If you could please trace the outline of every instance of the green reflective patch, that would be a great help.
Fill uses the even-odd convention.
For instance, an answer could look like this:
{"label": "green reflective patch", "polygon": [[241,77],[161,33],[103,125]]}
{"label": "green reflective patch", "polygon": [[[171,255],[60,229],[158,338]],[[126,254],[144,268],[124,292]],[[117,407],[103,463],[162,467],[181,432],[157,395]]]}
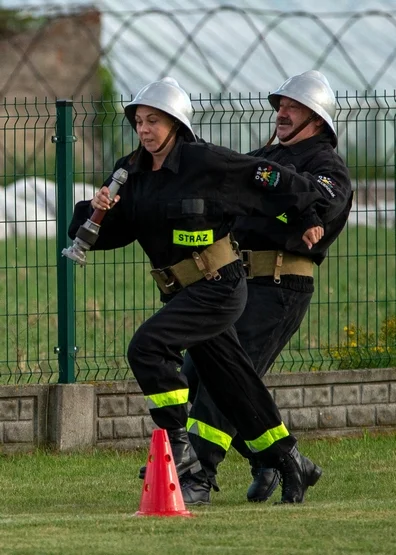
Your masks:
{"label": "green reflective patch", "polygon": [[178,245],[187,246],[204,246],[213,244],[213,230],[193,231],[173,230],[173,243]]}
{"label": "green reflective patch", "polygon": [[256,439],[254,440],[249,440],[245,441],[246,444],[251,451],[255,453],[265,450],[278,440],[283,438],[289,436],[289,433],[283,422],[280,425],[267,431]]}
{"label": "green reflective patch", "polygon": [[224,432],[209,425],[197,420],[192,418],[188,418],[187,425],[187,431],[215,444],[221,447],[226,451],[230,448],[232,437]]}
{"label": "green reflective patch", "polygon": [[288,223],[288,219],[286,213],[284,213],[276,217],[278,219],[283,222],[287,224]]}
{"label": "green reflective patch", "polygon": [[176,390],[164,393],[160,393],[156,394],[148,395],[144,397],[147,402],[149,410],[154,409],[183,404],[186,404],[188,400],[188,388]]}

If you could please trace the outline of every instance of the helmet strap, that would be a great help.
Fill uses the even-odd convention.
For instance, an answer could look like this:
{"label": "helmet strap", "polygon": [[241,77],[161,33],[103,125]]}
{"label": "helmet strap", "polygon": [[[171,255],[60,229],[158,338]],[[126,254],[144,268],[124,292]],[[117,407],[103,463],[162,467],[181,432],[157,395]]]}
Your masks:
{"label": "helmet strap", "polygon": [[[310,116],[299,125],[291,134],[286,137],[282,139],[282,142],[287,142],[294,138],[297,135],[312,121],[318,117],[318,115],[314,112],[312,112]],[[276,128],[273,134],[268,141],[266,145],[266,146],[270,146],[274,140],[276,136],[277,131]]]}
{"label": "helmet strap", "polygon": [[265,146],[266,146],[266,147],[271,145],[275,139],[277,134],[277,130],[275,127],[274,131],[271,136],[268,140]]}
{"label": "helmet strap", "polygon": [[142,149],[143,148],[141,143],[139,140],[139,144],[137,148],[133,153],[129,160],[129,164],[132,165],[132,164],[137,157],[140,152]]}
{"label": "helmet strap", "polygon": [[153,154],[156,154],[162,151],[167,145],[171,139],[176,133],[180,126],[178,121],[176,119],[168,133],[168,134],[163,142],[157,150],[153,151]]}

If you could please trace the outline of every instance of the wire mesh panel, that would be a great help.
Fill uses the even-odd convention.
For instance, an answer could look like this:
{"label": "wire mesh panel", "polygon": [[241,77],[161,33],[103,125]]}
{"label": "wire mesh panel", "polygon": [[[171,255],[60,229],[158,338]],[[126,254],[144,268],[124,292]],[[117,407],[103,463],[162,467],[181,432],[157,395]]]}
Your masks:
{"label": "wire mesh panel", "polygon": [[273,371],[305,370],[373,368],[393,366],[396,360],[395,325],[396,308],[395,269],[395,123],[396,112],[395,93],[374,93],[370,95],[338,95],[338,111],[336,124],[339,141],[338,149],[348,165],[354,190],[354,202],[347,226],[330,251],[326,260],[316,272],[315,281],[316,289],[309,312],[299,331],[274,365]]}
{"label": "wire mesh panel", "polygon": [[47,381],[57,374],[57,361],[52,349],[56,342],[57,314],[55,247],[55,211],[56,193],[54,181],[55,175],[55,153],[51,140],[55,123],[55,104],[44,101],[18,101],[5,98],[0,114],[2,157],[2,185],[0,190],[0,383],[19,383]]}
{"label": "wire mesh panel", "polygon": [[[126,357],[127,348],[132,335],[139,325],[160,307],[159,295],[149,272],[150,264],[138,243],[113,251],[87,253],[87,267],[75,269],[76,343],[78,349],[76,359],[76,379],[80,381],[85,380],[98,380],[123,379],[131,376]],[[81,182],[94,184],[98,188],[112,172],[116,160],[137,146],[137,141],[128,122],[124,119],[122,106],[132,99],[118,99],[96,102],[91,100],[74,103],[75,116],[74,121],[74,129],[77,136],[81,138],[81,145],[85,144],[85,137],[92,146],[89,153],[83,152],[76,142],[75,148],[75,160],[76,172]],[[86,194],[83,198],[92,198],[92,194]]]}
{"label": "wire mesh panel", "polygon": [[[391,366],[395,364],[396,347],[395,208],[395,127],[396,105],[395,93],[373,93],[369,95],[339,95],[336,123],[339,139],[338,149],[350,169],[355,195],[353,208],[346,227],[315,276],[316,289],[310,309],[300,329],[273,365],[274,372]],[[56,218],[55,147],[51,139],[55,134],[55,102],[5,100],[1,112],[3,179],[0,208],[0,370],[2,383],[58,381],[57,342],[58,326],[56,258],[58,246],[56,240]],[[87,253],[87,267],[74,267],[74,290],[76,342],[76,377],[77,381],[119,379],[131,377],[126,358],[127,345],[136,328],[161,306],[157,290],[149,274],[149,263],[138,243],[113,251]],[[131,99],[116,97],[106,101],[81,100],[73,102],[74,163],[73,202],[92,198],[95,191],[111,173],[116,160],[137,146],[136,136],[123,116],[123,106]],[[262,146],[274,129],[274,114],[266,98],[256,95],[211,94],[193,96],[195,132],[207,140],[245,153]]]}

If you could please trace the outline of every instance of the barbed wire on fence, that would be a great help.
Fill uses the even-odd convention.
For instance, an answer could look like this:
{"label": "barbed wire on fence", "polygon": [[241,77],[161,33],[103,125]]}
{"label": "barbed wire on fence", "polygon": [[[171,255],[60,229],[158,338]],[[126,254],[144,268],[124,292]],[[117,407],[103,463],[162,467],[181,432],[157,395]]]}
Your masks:
{"label": "barbed wire on fence", "polygon": [[[53,82],[44,74],[35,57],[36,50],[53,21],[74,17],[75,39],[83,37],[84,43],[94,49],[95,54],[82,72],[70,76],[73,84],[67,94],[76,97],[81,94],[94,75],[99,64],[104,64],[111,68],[119,92],[126,94],[135,93],[138,88],[147,82],[171,73],[180,80],[189,92],[260,92],[267,93],[291,75],[307,69],[317,69],[325,72],[334,88],[371,92],[377,88],[393,89],[392,63],[396,56],[396,10],[371,10],[351,12],[323,12],[319,14],[299,10],[281,11],[224,5],[213,8],[193,8],[175,9],[111,10],[112,3],[104,1],[102,9],[75,6],[67,9],[45,5],[45,8],[26,7],[34,20],[27,29],[28,39],[22,42],[20,36],[8,34],[7,41],[17,60],[15,67],[0,80],[0,98],[13,93],[13,83],[18,73],[27,68],[48,97],[61,96]],[[101,39],[84,17],[77,17],[85,12],[99,12],[102,28]],[[70,37],[69,48],[73,48],[73,37]]]}

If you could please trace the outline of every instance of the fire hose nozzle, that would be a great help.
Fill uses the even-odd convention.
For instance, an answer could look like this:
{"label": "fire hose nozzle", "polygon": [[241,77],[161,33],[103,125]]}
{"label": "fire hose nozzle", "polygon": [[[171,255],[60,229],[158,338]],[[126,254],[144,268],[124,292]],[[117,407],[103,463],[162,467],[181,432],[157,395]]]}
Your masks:
{"label": "fire hose nozzle", "polygon": [[[90,219],[87,219],[85,223],[79,227],[72,245],[70,247],[62,249],[62,255],[72,260],[81,266],[86,266],[86,253],[95,243],[99,234],[100,224],[106,212],[99,209],[96,209]],[[109,198],[113,200],[119,189],[126,181],[128,177],[128,173],[125,169],[119,168],[113,175],[112,180],[109,186]]]}
{"label": "fire hose nozzle", "polygon": [[87,245],[88,249],[79,239],[76,238],[71,246],[62,250],[62,255],[70,259],[81,266],[86,266],[86,251],[89,250],[89,246]]}
{"label": "fire hose nozzle", "polygon": [[95,243],[98,237],[100,226],[88,219],[78,230],[75,238],[71,246],[62,250],[62,255],[72,260],[81,266],[86,266],[86,253]]}

